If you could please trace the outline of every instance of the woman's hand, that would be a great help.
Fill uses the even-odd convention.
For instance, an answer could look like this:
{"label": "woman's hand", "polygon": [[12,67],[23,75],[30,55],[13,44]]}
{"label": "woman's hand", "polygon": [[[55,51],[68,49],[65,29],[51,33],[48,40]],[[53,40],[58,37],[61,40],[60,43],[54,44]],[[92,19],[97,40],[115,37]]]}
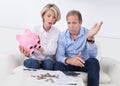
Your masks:
{"label": "woman's hand", "polygon": [[19,46],[19,48],[20,52],[26,56],[27,57],[31,56],[30,55],[30,53],[25,50],[23,46]]}
{"label": "woman's hand", "polygon": [[43,48],[42,48],[38,48],[37,50],[41,52],[42,54],[44,50]]}

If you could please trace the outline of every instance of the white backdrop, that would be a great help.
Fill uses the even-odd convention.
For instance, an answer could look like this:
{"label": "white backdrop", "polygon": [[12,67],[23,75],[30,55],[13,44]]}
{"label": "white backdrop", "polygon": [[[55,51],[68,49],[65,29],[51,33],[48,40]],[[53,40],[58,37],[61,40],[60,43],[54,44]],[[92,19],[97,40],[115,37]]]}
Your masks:
{"label": "white backdrop", "polygon": [[25,28],[31,28],[36,25],[40,24],[41,20],[40,16],[40,12],[43,7],[44,6],[48,3],[55,3],[60,9],[62,16],[61,20],[54,25],[62,31],[65,30],[67,26],[66,23],[65,17],[67,12],[70,10],[74,9],[78,10],[82,13],[83,21],[83,26],[88,27],[86,28],[91,28],[96,22],[103,21],[104,23],[101,29],[101,30],[96,37],[96,40],[98,40],[101,42],[102,52],[102,56],[114,58],[120,60],[119,55],[120,47],[119,49],[120,39],[120,29],[119,22],[120,24],[120,19],[119,14],[120,16],[120,9],[119,11],[120,5],[120,1],[118,0],[111,0],[113,1],[107,0],[64,0],[0,0],[0,37],[1,41],[0,48],[0,52],[8,52],[12,50],[16,50],[18,45],[16,41],[15,36],[17,33],[21,33]]}

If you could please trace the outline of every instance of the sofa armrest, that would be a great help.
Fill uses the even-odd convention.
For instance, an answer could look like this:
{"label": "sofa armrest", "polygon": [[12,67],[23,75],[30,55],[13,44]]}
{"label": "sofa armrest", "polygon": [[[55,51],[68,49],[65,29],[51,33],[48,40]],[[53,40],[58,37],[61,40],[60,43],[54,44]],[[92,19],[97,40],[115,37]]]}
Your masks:
{"label": "sofa armrest", "polygon": [[101,66],[101,70],[102,70],[109,75],[111,79],[111,83],[113,83],[117,86],[120,86],[119,78],[120,74],[120,62],[110,58],[106,57],[102,57],[100,64]]}
{"label": "sofa armrest", "polygon": [[14,54],[16,53],[12,54],[5,54],[7,53],[3,54],[4,53],[0,54],[0,79],[1,79],[12,73],[13,69],[22,64],[23,58],[24,58],[23,55],[22,55],[18,53]]}

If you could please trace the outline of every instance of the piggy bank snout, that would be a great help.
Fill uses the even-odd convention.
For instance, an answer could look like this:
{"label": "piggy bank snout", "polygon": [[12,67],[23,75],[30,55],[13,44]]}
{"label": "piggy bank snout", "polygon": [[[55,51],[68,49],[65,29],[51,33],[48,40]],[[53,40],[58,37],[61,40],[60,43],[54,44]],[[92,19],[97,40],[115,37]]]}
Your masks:
{"label": "piggy bank snout", "polygon": [[38,47],[41,48],[41,46]]}
{"label": "piggy bank snout", "polygon": [[34,54],[34,51],[32,51],[31,54]]}

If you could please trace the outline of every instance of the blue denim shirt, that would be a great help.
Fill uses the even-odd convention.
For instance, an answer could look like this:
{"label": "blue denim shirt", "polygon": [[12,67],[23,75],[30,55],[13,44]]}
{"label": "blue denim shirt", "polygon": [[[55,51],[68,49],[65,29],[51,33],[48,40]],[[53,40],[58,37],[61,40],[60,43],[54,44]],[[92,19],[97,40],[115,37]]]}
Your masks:
{"label": "blue denim shirt", "polygon": [[97,54],[97,47],[95,43],[91,44],[88,43],[86,39],[87,39],[88,29],[87,29],[83,27],[82,28],[81,26],[80,31],[79,35],[78,35],[76,40],[71,39],[69,30],[68,29],[65,31],[61,33],[60,33],[58,42],[58,46],[56,54],[56,60],[65,64],[65,60],[67,57],[71,58],[77,55],[81,52],[82,56],[81,56],[83,60],[87,60],[89,58],[95,58]]}

